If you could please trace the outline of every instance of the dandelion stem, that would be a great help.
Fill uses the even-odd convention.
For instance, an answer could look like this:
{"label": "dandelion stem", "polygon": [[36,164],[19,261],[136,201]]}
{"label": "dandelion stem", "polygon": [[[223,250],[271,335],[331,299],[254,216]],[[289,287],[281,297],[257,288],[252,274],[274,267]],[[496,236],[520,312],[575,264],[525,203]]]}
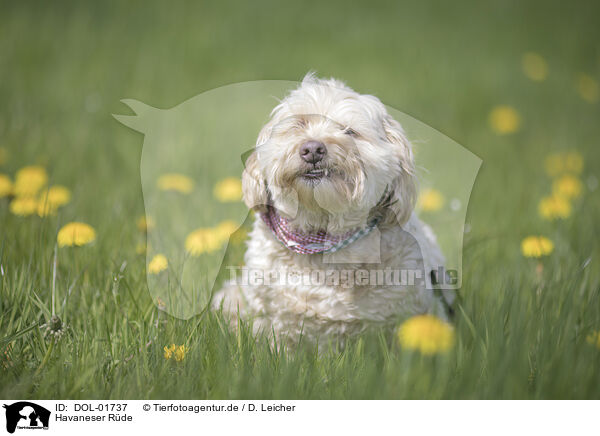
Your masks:
{"label": "dandelion stem", "polygon": [[55,339],[53,335],[44,357],[40,365],[37,369],[35,373],[36,377],[38,375],[47,363],[48,362],[52,352],[55,343]]}
{"label": "dandelion stem", "polygon": [[54,252],[53,267],[52,283],[51,302],[52,316],[56,315],[55,314],[55,286],[56,278],[57,256],[57,245],[55,244]]}

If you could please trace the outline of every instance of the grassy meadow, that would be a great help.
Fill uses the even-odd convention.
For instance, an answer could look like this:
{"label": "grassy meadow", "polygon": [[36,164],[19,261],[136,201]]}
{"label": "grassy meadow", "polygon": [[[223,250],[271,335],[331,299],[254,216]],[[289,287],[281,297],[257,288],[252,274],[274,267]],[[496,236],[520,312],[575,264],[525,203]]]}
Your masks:
{"label": "grassy meadow", "polygon": [[[600,398],[600,191],[598,184],[600,161],[600,29],[597,25],[600,5],[593,1],[469,2],[335,2],[162,3],[158,2],[2,2],[0,24],[0,172],[13,180],[21,167],[34,165],[46,168],[49,185],[63,185],[71,191],[71,200],[51,216],[18,216],[10,206],[18,197],[8,193],[0,199],[0,398],[90,399],[227,399],[250,398],[273,399],[543,399]],[[448,352],[425,355],[401,346],[389,332],[372,332],[351,340],[345,348],[318,354],[307,346],[288,353],[253,338],[247,325],[232,333],[220,315],[208,312],[183,321],[160,311],[146,281],[147,258],[139,249],[147,239],[136,223],[145,210],[140,173],[144,136],[118,123],[111,115],[131,113],[119,100],[130,97],[159,108],[170,108],[202,92],[231,83],[266,79],[299,80],[308,70],[342,79],[360,93],[369,93],[448,136],[483,159],[469,202],[463,256],[463,284],[454,324],[455,342]],[[95,241],[83,247],[57,247],[58,230],[71,221],[88,223],[95,231]],[[67,327],[59,340],[45,338],[43,324],[49,322],[53,309]],[[173,344],[187,347],[183,360],[165,359],[164,347]],[[210,169],[214,178],[240,176],[225,165]],[[546,237],[539,252],[523,241],[530,236]],[[221,221],[230,218],[225,207],[215,211]],[[242,256],[242,244],[233,247],[232,256]]]}

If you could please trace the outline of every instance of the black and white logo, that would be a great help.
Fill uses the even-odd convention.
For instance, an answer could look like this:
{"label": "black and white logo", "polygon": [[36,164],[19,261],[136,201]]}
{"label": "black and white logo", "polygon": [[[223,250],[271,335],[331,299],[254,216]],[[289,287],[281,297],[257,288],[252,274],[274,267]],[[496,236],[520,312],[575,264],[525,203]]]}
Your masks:
{"label": "black and white logo", "polygon": [[6,410],[6,429],[10,434],[14,433],[16,429],[48,429],[50,416],[51,412],[43,407],[31,402],[22,401],[7,405],[2,405]]}

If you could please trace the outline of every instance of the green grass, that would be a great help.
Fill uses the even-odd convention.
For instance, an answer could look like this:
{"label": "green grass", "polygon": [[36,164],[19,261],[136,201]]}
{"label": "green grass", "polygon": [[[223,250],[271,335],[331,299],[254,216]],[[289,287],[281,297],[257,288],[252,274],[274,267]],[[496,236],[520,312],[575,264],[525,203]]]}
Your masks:
{"label": "green grass", "polygon": [[[552,151],[576,148],[585,158],[584,183],[598,175],[599,105],[581,100],[573,83],[582,71],[600,80],[600,35],[597,3],[524,2],[510,1],[486,5],[461,1],[444,4],[372,2],[352,6],[346,2],[247,2],[234,7],[194,3],[165,6],[157,2],[25,4],[3,3],[0,18],[0,145],[9,151],[0,172],[13,175],[19,167],[37,162],[46,166],[53,182],[71,187],[74,200],[51,219],[19,218],[9,213],[7,199],[0,200],[0,347],[10,345],[11,365],[0,365],[0,398],[600,398],[600,350],[586,342],[587,335],[600,328],[599,190],[586,189],[568,220],[548,224],[537,216],[537,201],[550,190],[551,181],[543,172],[543,158]],[[344,79],[359,92],[376,94],[387,104],[409,114],[449,136],[484,159],[466,215],[471,230],[465,237],[462,301],[456,317],[457,344],[449,354],[426,357],[400,349],[387,332],[374,332],[352,340],[344,350],[332,350],[319,356],[306,347],[292,353],[271,350],[263,339],[256,342],[245,328],[229,333],[220,317],[210,313],[183,322],[159,312],[151,300],[146,282],[145,259],[134,250],[142,238],[134,222],[144,212],[139,167],[143,137],[113,120],[111,113],[127,113],[119,100],[131,97],[160,108],[169,108],[205,90],[235,82],[264,79],[298,80],[309,70]],[[57,228],[73,219],[90,223],[98,233],[96,244],[78,250],[58,249],[56,310],[69,327],[38,372],[49,345],[38,328],[50,316],[53,259]],[[495,136],[486,123],[489,111],[500,103],[517,108],[523,119],[521,131],[509,136]],[[541,233],[555,241],[555,251],[543,261],[541,277],[536,274],[537,262],[522,258],[519,247],[522,237]],[[521,74],[521,54],[533,50],[545,56],[551,69],[547,80],[537,84]],[[178,366],[163,360],[162,347],[173,342],[190,346],[188,357]]]}

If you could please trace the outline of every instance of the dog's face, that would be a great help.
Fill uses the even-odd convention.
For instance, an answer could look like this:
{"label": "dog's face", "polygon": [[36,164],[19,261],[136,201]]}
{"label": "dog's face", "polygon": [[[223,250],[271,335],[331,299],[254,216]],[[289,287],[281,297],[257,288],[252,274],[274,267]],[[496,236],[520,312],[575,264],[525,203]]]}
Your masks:
{"label": "dog's face", "polygon": [[389,116],[383,104],[374,96],[360,95],[336,80],[320,80],[307,75],[300,87],[293,91],[273,110],[270,121],[264,126],[259,136],[256,149],[247,162],[243,177],[244,199],[249,207],[259,207],[269,202],[289,218],[295,218],[294,224],[303,229],[321,228],[325,224],[331,230],[341,230],[364,223],[372,207],[376,205],[387,187],[393,191],[393,212],[400,222],[406,221],[412,210],[415,190],[413,177],[414,167],[411,149],[399,124]]}

